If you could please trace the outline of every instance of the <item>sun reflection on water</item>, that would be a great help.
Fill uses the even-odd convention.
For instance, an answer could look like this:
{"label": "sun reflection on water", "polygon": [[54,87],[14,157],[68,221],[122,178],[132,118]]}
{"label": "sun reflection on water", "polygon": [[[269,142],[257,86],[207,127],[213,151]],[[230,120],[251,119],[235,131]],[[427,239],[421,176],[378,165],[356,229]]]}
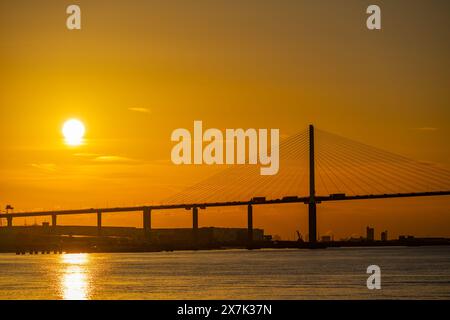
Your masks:
{"label": "sun reflection on water", "polygon": [[89,293],[90,289],[89,282],[89,258],[88,254],[64,254],[61,256],[62,272],[63,272],[61,277],[60,284],[63,299],[68,300],[84,300],[89,299]]}

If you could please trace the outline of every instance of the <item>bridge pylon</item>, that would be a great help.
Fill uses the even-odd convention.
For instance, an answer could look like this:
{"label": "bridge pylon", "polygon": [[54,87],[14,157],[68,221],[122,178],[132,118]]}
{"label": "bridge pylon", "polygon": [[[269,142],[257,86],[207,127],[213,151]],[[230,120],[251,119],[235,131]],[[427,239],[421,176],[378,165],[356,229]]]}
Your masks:
{"label": "bridge pylon", "polygon": [[309,124],[309,195],[308,208],[309,240],[310,243],[315,243],[317,240],[317,224],[316,209],[315,186],[315,170],[314,147],[314,126]]}

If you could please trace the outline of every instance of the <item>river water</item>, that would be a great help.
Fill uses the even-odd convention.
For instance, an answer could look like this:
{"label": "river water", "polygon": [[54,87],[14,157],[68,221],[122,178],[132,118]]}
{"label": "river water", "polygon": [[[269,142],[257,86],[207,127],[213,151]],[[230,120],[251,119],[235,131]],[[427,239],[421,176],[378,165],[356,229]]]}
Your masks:
{"label": "river water", "polygon": [[[0,254],[0,299],[387,299],[450,299],[450,246],[436,247],[337,248],[320,250],[251,250],[186,251],[151,253],[59,254],[17,256],[13,254]],[[366,280],[370,276],[366,272],[368,265],[378,265],[381,269],[381,290],[367,290]]]}

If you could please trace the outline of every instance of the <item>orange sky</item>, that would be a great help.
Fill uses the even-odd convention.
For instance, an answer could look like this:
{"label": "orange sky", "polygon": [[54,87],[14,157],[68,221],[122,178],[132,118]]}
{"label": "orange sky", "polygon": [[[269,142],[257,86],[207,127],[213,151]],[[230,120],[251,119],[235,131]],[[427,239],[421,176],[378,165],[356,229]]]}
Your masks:
{"label": "orange sky", "polygon": [[[310,122],[326,130],[419,160],[434,162],[450,167],[450,126],[449,89],[450,81],[450,4],[443,1],[377,1],[382,10],[382,31],[368,31],[365,26],[367,1],[256,1],[175,1],[75,1],[82,9],[82,31],[68,31],[65,25],[67,1],[17,1],[0,2],[0,203],[1,209],[9,202],[19,210],[128,205],[158,202],[221,168],[177,167],[170,163],[171,132],[178,127],[192,128],[193,120],[202,120],[210,128],[279,128],[283,137],[305,129]],[[450,236],[450,198],[432,198],[326,204],[319,206],[319,233],[333,232],[337,238],[354,234],[363,234],[368,223],[378,230],[389,229],[392,236],[402,233],[421,235]],[[255,210],[255,226],[293,240],[297,228],[306,234],[306,206],[296,205]],[[200,226],[245,226],[244,209],[221,209],[200,215]],[[76,147],[65,146],[61,132],[62,123],[71,116],[83,120],[87,130],[85,145]],[[154,227],[190,226],[190,216],[182,211],[154,216]],[[139,215],[116,215],[105,216],[106,225],[140,225]],[[60,223],[92,223],[95,217],[64,217]]]}

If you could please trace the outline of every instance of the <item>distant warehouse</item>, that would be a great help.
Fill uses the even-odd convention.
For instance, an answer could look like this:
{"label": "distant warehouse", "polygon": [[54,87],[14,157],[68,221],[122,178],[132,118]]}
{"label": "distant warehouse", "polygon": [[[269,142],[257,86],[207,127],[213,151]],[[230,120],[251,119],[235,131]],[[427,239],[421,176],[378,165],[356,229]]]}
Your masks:
{"label": "distant warehouse", "polygon": [[[162,244],[180,244],[192,242],[194,235],[193,228],[151,229],[146,237],[142,228],[126,227],[110,227],[102,226],[100,236],[103,237],[113,237],[128,238],[131,240],[149,240],[152,242]],[[0,234],[14,234],[20,238],[32,235],[37,236],[41,235],[64,236],[74,236],[95,237],[99,237],[99,229],[95,226],[50,226],[47,222],[42,226],[17,226],[10,228],[0,228]],[[205,227],[197,230],[196,239],[202,243],[243,243],[247,241],[248,237],[248,228],[227,228]],[[260,229],[253,229],[253,241],[264,241],[264,230]]]}

